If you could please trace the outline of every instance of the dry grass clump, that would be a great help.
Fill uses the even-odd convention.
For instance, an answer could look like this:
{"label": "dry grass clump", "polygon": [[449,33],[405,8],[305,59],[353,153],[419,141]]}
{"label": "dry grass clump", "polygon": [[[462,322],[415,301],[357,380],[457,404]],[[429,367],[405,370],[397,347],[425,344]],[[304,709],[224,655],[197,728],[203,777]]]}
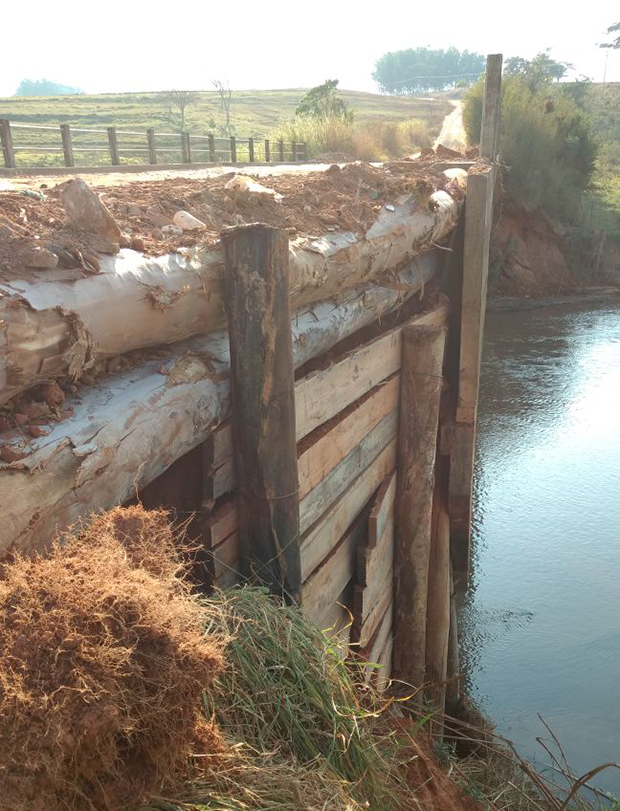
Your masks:
{"label": "dry grass clump", "polygon": [[124,810],[138,807],[146,796],[188,776],[190,754],[196,751],[211,754],[223,748],[215,729],[200,713],[200,694],[222,667],[220,644],[204,633],[201,605],[190,595],[175,549],[175,538],[163,512],[146,512],[140,507],[112,510],[54,545],[49,555],[15,559],[0,568],[0,775],[3,811]]}

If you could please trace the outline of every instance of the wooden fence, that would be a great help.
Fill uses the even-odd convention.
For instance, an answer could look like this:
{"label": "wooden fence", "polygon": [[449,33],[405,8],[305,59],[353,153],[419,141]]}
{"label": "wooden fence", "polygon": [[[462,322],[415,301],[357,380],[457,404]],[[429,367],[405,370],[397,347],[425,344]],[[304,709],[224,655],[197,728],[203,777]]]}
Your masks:
{"label": "wooden fence", "polygon": [[79,128],[64,124],[57,126],[31,125],[0,119],[0,135],[5,169],[52,167],[100,166],[193,164],[294,162],[307,160],[307,144],[254,138],[220,137],[210,133],[202,135],[186,132],[177,133],[157,132],[151,128],[144,131],[122,130],[112,126],[102,129]]}

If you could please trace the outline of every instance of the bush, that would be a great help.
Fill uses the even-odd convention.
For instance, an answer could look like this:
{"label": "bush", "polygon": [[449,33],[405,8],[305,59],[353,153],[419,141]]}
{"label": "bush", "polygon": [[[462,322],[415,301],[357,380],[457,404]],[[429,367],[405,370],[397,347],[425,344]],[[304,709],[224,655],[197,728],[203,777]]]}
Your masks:
{"label": "bush", "polygon": [[137,809],[148,794],[173,786],[188,775],[190,754],[198,750],[206,754],[222,751],[215,728],[200,713],[200,694],[222,667],[219,645],[203,633],[203,611],[190,592],[175,550],[175,538],[163,512],[148,513],[140,507],[114,510],[95,519],[90,527],[67,537],[62,547],[57,543],[47,557],[18,558],[0,567],[0,779],[3,811],[74,811]]}
{"label": "bush", "polygon": [[433,143],[426,121],[414,119],[401,122],[374,120],[356,124],[350,118],[338,115],[324,116],[305,115],[296,117],[290,121],[282,123],[270,137],[275,141],[281,139],[287,142],[306,142],[310,159],[324,154],[337,153],[363,160],[374,161],[401,157]]}
{"label": "bush", "polygon": [[[596,145],[591,135],[587,118],[572,100],[565,95],[554,91],[547,85],[534,94],[521,77],[504,78],[502,93],[502,112],[500,138],[500,156],[508,168],[504,181],[506,192],[520,205],[528,210],[542,209],[552,216],[573,221],[579,216],[582,192],[588,187],[593,171],[596,155]],[[479,83],[467,94],[462,115],[469,144],[478,143],[482,116],[483,85]]]}

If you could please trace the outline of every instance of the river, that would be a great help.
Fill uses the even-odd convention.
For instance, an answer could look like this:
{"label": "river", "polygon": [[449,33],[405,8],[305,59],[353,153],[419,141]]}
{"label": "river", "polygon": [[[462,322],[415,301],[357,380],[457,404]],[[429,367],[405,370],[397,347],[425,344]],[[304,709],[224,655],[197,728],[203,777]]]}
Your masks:
{"label": "river", "polygon": [[[548,308],[523,312],[489,313],[486,323],[479,411],[478,447],[476,456],[471,585],[461,608],[462,646],[469,690],[501,732],[512,738],[522,753],[541,765],[550,762],[535,737],[550,738],[536,714],[540,713],[554,730],[577,774],[608,760],[620,761],[620,307],[610,305]],[[594,780],[596,785],[620,797],[620,771],[608,770]]]}

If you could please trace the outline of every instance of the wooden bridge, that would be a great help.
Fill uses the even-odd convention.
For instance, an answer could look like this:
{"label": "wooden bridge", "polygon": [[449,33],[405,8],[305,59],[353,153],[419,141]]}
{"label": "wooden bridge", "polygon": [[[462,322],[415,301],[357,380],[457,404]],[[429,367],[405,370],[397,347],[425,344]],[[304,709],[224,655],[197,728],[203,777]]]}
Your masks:
{"label": "wooden bridge", "polygon": [[[112,356],[136,347],[177,341],[164,360],[153,360],[108,381],[106,389],[83,393],[73,416],[33,446],[29,455],[0,466],[0,495],[7,511],[0,534],[0,548],[31,549],[87,512],[125,502],[137,493],[146,506],[166,505],[181,515],[195,513],[192,531],[202,544],[200,579],[209,586],[229,587],[246,579],[259,580],[291,602],[297,602],[322,628],[339,628],[352,653],[382,666],[367,671],[383,685],[392,676],[426,690],[438,710],[458,699],[458,634],[453,592],[467,585],[477,404],[495,180],[502,56],[488,58],[480,159],[468,172],[465,206],[443,191],[433,194],[425,211],[398,206],[388,224],[380,218],[361,241],[343,233],[302,245],[290,242],[286,230],[260,225],[237,226],[222,234],[222,247],[202,258],[202,269],[223,263],[225,286],[199,276],[191,282],[187,267],[170,257],[145,264],[142,279],[166,279],[168,300],[155,327],[143,292],[129,295],[130,273],[104,274],[70,284],[0,286],[0,318],[5,318],[5,367],[0,366],[2,403],[33,385],[67,373],[78,357]],[[117,302],[97,334],[88,324],[103,293]],[[86,321],[66,316],[80,299]],[[209,313],[211,334],[199,334],[205,314]],[[197,285],[190,297],[174,293],[190,283]]]}

